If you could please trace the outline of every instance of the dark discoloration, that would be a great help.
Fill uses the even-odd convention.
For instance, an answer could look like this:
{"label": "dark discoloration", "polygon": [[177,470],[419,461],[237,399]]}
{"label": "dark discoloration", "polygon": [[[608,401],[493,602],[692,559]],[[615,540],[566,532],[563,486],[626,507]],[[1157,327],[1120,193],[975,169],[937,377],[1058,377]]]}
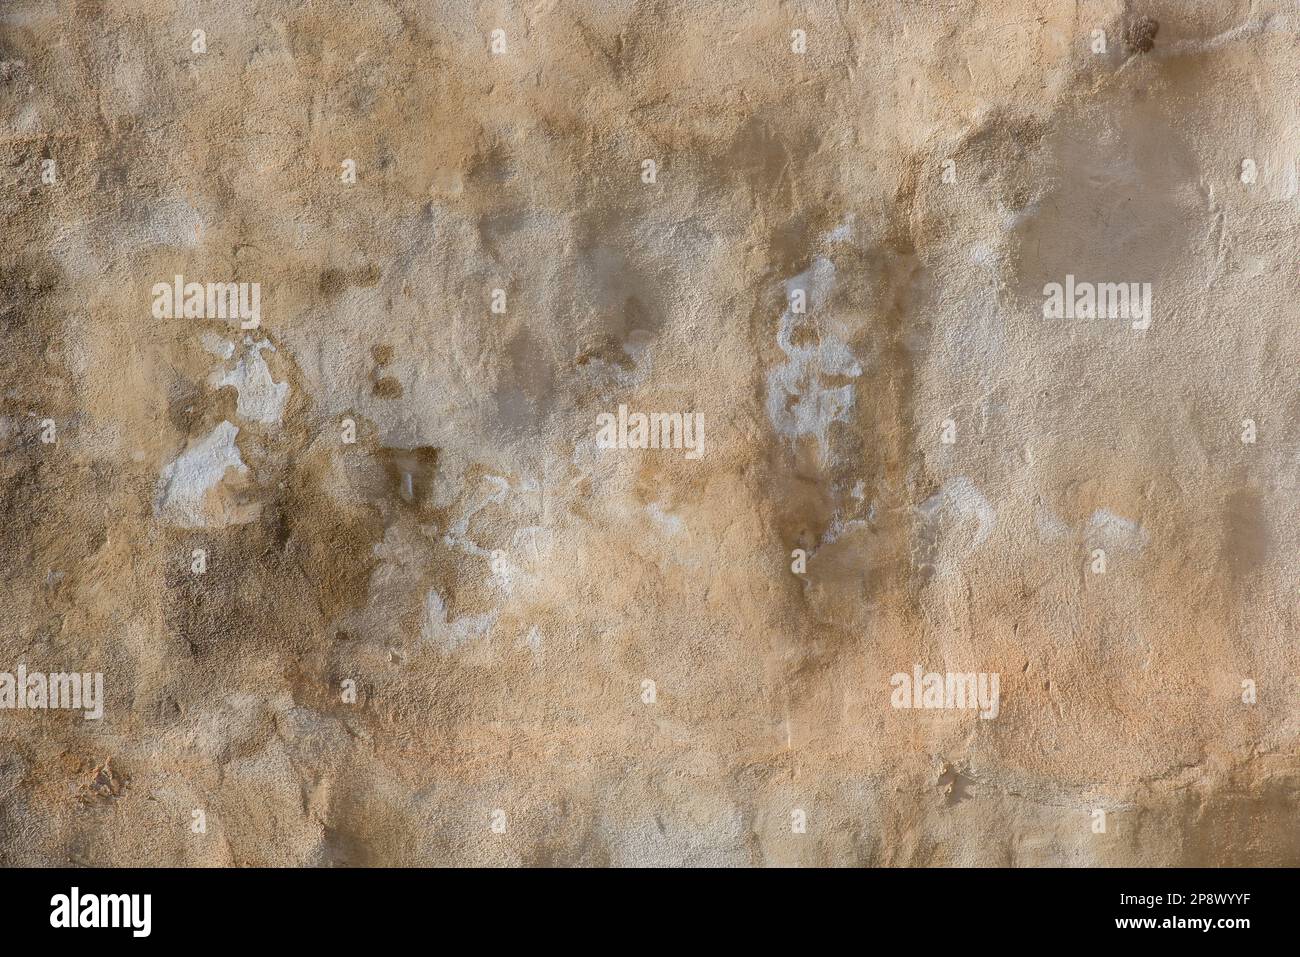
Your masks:
{"label": "dark discoloration", "polygon": [[404,389],[400,381],[392,377],[385,377],[375,381],[372,392],[378,398],[389,400],[400,399],[404,394]]}
{"label": "dark discoloration", "polygon": [[1123,32],[1123,42],[1128,52],[1143,53],[1149,52],[1154,46],[1159,27],[1158,22],[1151,17],[1141,16],[1127,23]]}
{"label": "dark discoloration", "polygon": [[409,449],[393,448],[379,449],[378,456],[384,468],[389,484],[389,490],[392,496],[411,506],[420,506],[426,503],[436,475],[439,452],[437,448],[424,446]]}

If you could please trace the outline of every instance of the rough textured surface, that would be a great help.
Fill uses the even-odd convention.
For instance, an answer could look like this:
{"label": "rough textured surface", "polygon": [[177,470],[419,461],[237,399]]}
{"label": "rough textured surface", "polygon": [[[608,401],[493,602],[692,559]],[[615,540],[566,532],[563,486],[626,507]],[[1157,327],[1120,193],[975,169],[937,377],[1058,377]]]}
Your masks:
{"label": "rough textured surface", "polygon": [[[0,9],[0,112],[3,149],[0,670],[103,672],[103,719],[68,710],[0,710],[0,864],[1170,865],[1300,864],[1298,597],[1300,17],[1291,2],[593,2],[9,0]],[[914,669],[1000,674],[999,712],[893,708],[891,676]],[[1045,284],[1077,280],[1151,283],[1151,323],[1045,317]],[[703,415],[704,452],[598,448],[597,417],[619,408]],[[155,284],[258,282],[261,321],[157,317]]]}

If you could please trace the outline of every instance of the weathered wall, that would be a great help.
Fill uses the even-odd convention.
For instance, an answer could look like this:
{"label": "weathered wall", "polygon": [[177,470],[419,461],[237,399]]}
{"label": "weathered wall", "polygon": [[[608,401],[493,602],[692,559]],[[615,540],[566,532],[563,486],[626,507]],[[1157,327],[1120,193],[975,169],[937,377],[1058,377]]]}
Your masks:
{"label": "weathered wall", "polygon": [[[728,864],[1039,865],[1300,864],[1297,607],[1300,13],[1283,0],[871,3],[13,0],[0,9],[2,416],[0,420],[0,670],[103,673],[103,718],[66,710],[0,710],[0,864]],[[703,415],[704,452],[598,447],[596,417],[619,408]],[[1044,285],[1077,281],[1151,283],[1150,322],[1044,316]],[[924,671],[998,674],[997,713],[898,707],[891,675]],[[261,322],[158,316],[156,284],[185,281],[258,283]]]}

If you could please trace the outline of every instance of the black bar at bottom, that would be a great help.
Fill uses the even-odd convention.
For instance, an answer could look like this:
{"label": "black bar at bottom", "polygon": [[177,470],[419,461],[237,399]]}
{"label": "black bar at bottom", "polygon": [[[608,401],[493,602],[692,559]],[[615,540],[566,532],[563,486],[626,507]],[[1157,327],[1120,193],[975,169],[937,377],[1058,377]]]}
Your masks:
{"label": "black bar at bottom", "polygon": [[47,937],[89,943],[110,938],[130,946],[153,941],[172,943],[277,942],[366,945],[414,938],[439,947],[487,933],[536,943],[580,936],[633,947],[686,939],[666,936],[688,932],[696,943],[712,938],[765,945],[780,937],[840,930],[863,942],[891,929],[917,939],[952,943],[978,935],[1050,932],[1056,941],[1099,939],[1187,942],[1192,937],[1230,946],[1261,930],[1275,935],[1295,928],[1295,871],[1288,869],[1064,869],[736,871],[700,870],[528,871],[437,869],[428,870],[0,869],[0,897],[8,941]]}

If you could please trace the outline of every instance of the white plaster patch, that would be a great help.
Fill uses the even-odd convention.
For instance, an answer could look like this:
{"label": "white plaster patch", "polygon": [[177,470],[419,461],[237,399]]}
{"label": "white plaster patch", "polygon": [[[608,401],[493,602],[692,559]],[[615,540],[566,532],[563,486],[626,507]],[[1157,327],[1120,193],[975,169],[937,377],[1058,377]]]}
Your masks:
{"label": "white plaster patch", "polygon": [[854,226],[854,222],[855,218],[853,214],[849,214],[843,222],[824,236],[828,243],[837,243],[849,241],[853,238]]}
{"label": "white plaster patch", "polygon": [[[808,322],[825,303],[835,285],[835,268],[828,258],[818,257],[807,271],[786,282],[786,307],[779,321],[777,343],[787,358],[787,362],[770,370],[768,377],[767,409],[769,417],[778,432],[791,438],[811,435],[816,437],[823,455],[827,448],[827,431],[833,422],[846,420],[854,401],[854,385],[848,384],[832,387],[822,387],[822,377],[835,376],[859,377],[863,371],[845,343],[831,334],[821,333],[814,345],[796,345],[793,341],[794,332],[800,324]],[[807,314],[798,315],[793,312],[790,297],[796,288],[804,290],[807,300]]]}
{"label": "white plaster patch", "polygon": [[445,603],[436,590],[431,589],[426,596],[424,615],[421,628],[421,640],[438,645],[448,651],[453,651],[467,641],[487,635],[495,625],[499,612],[495,610],[491,612],[474,616],[463,616],[452,622],[448,621]]}
{"label": "white plaster patch", "polygon": [[443,538],[443,543],[450,547],[457,547],[468,554],[484,557],[491,557],[491,552],[468,538],[469,525],[478,512],[490,505],[502,503],[510,492],[509,482],[500,476],[487,475],[483,477],[492,487],[487,496],[474,505],[467,508],[452,526],[447,531]]}
{"label": "white plaster patch", "polygon": [[685,524],[682,519],[677,516],[667,513],[659,503],[651,503],[646,506],[646,511],[650,518],[664,531],[671,536],[681,534],[685,528]]}
{"label": "white plaster patch", "polygon": [[207,437],[188,448],[164,468],[161,474],[154,504],[155,515],[172,524],[190,528],[235,523],[248,520],[224,513],[221,517],[209,516],[205,503],[208,493],[220,483],[228,469],[233,468],[240,474],[248,473],[235,441],[239,428],[224,420]]}
{"label": "white plaster patch", "polygon": [[1119,516],[1108,509],[1103,508],[1095,511],[1088,523],[1087,532],[1090,539],[1094,539],[1113,547],[1142,548],[1147,542],[1148,536],[1145,530],[1137,523]]}
{"label": "white plaster patch", "polygon": [[145,240],[150,243],[175,248],[193,247],[199,244],[203,224],[199,213],[184,199],[175,198],[155,203],[148,211],[144,226]]}
{"label": "white plaster patch", "polygon": [[520,573],[520,569],[511,559],[509,553],[504,550],[494,550],[490,555],[489,567],[490,571],[489,582],[502,590],[508,595],[513,592],[514,584]]}
{"label": "white plaster patch", "polygon": [[228,360],[233,357],[235,349],[234,343],[210,331],[204,331],[200,337],[200,342],[206,351],[223,359]]}
{"label": "white plaster patch", "polygon": [[246,355],[240,358],[233,369],[213,374],[211,382],[218,388],[229,385],[235,387],[238,393],[237,414],[241,417],[267,425],[280,423],[289,390],[289,383],[275,383],[268,366],[260,353],[266,349],[277,351],[267,340],[250,345]]}
{"label": "white plaster patch", "polygon": [[523,640],[523,644],[530,649],[534,656],[540,654],[542,641],[542,636],[537,625],[533,624],[528,633]]}
{"label": "white plaster patch", "polygon": [[32,135],[43,131],[44,127],[39,111],[35,105],[29,104],[22,109],[14,123],[15,130],[18,134],[27,135]]}
{"label": "white plaster patch", "polygon": [[865,529],[869,527],[868,522],[861,519],[852,519],[847,522],[837,513],[819,542],[819,547],[836,542],[847,534],[860,529]]}
{"label": "white plaster patch", "polygon": [[974,519],[977,523],[973,544],[978,546],[988,539],[996,523],[996,511],[970,479],[964,476],[959,476],[948,481],[932,496],[919,506],[918,510],[925,519],[934,519],[945,513],[951,513],[959,519]]}

